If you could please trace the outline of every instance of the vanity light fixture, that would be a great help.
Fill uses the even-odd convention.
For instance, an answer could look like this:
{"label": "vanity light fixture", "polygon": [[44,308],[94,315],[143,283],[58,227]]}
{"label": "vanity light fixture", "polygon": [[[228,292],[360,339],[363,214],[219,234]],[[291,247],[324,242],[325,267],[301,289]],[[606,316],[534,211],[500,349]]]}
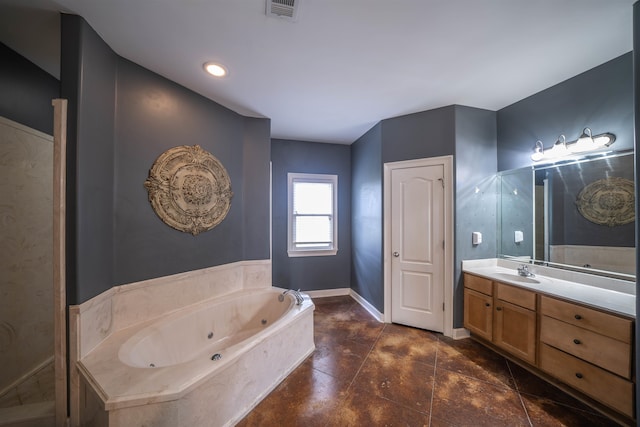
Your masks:
{"label": "vanity light fixture", "polygon": [[542,141],[539,140],[535,142],[534,151],[531,155],[531,159],[534,161],[539,161],[543,159],[544,157],[544,147]]}
{"label": "vanity light fixture", "polygon": [[574,142],[568,145],[569,151],[573,153],[579,153],[593,150],[594,144],[591,128],[585,127],[582,133],[578,139]]}
{"label": "vanity light fixture", "polygon": [[545,152],[545,158],[557,158],[565,156],[569,153],[566,146],[566,140],[565,135],[561,134],[551,148]]}
{"label": "vanity light fixture", "polygon": [[204,69],[210,74],[216,77],[223,77],[227,75],[227,71],[226,68],[221,65],[217,63],[212,62],[208,62],[204,64]]}
{"label": "vanity light fixture", "polygon": [[592,136],[591,128],[585,127],[582,134],[580,136],[576,141],[567,145],[567,148],[573,153],[582,153],[601,149],[610,146],[615,140],[615,135],[608,133]]}
{"label": "vanity light fixture", "polygon": [[593,136],[590,128],[585,127],[581,135],[574,141],[566,142],[565,135],[560,135],[557,140],[551,148],[545,150],[543,144],[540,140],[536,141],[531,158],[535,162],[546,160],[553,160],[568,156],[579,154],[583,154],[599,150],[608,147],[615,142],[615,135],[609,133],[605,133]]}

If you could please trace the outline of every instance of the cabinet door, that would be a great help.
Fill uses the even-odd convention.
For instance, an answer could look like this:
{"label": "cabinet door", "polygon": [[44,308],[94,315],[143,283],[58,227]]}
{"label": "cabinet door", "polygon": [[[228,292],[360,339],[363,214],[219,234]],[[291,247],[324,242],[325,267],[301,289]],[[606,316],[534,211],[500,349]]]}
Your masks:
{"label": "cabinet door", "polygon": [[464,326],[471,332],[484,339],[491,340],[492,338],[493,316],[492,317],[493,301],[492,297],[470,289],[464,289]]}
{"label": "cabinet door", "polygon": [[530,363],[535,365],[536,361],[536,314],[535,312],[501,300],[496,300],[496,304],[494,316],[495,321],[493,342],[500,347],[512,354]]}

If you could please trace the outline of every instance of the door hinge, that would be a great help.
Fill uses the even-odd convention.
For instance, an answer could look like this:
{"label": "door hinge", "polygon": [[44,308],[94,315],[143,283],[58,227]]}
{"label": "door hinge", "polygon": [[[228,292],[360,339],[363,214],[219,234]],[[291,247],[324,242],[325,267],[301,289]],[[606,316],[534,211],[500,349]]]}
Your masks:
{"label": "door hinge", "polygon": [[442,244],[442,248],[445,249],[445,242],[443,239]]}
{"label": "door hinge", "polygon": [[445,311],[445,305],[444,301],[442,305],[443,311]]}

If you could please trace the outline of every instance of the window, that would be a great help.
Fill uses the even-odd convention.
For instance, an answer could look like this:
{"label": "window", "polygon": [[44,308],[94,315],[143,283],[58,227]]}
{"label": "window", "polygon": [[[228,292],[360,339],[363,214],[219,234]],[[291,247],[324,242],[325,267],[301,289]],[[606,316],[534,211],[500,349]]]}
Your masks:
{"label": "window", "polygon": [[337,250],[337,175],[325,175],[288,173],[288,253],[290,257],[330,255],[335,255]]}

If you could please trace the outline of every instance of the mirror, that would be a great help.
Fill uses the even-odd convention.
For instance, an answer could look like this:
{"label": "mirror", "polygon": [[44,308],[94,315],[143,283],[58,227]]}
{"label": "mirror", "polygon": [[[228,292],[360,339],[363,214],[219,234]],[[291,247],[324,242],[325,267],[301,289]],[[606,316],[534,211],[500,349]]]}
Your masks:
{"label": "mirror", "polygon": [[562,268],[568,268],[594,274],[620,277],[629,280],[635,280],[635,236],[634,161],[632,151],[553,164],[530,167],[499,173],[498,238],[498,252],[500,257],[519,258]]}

